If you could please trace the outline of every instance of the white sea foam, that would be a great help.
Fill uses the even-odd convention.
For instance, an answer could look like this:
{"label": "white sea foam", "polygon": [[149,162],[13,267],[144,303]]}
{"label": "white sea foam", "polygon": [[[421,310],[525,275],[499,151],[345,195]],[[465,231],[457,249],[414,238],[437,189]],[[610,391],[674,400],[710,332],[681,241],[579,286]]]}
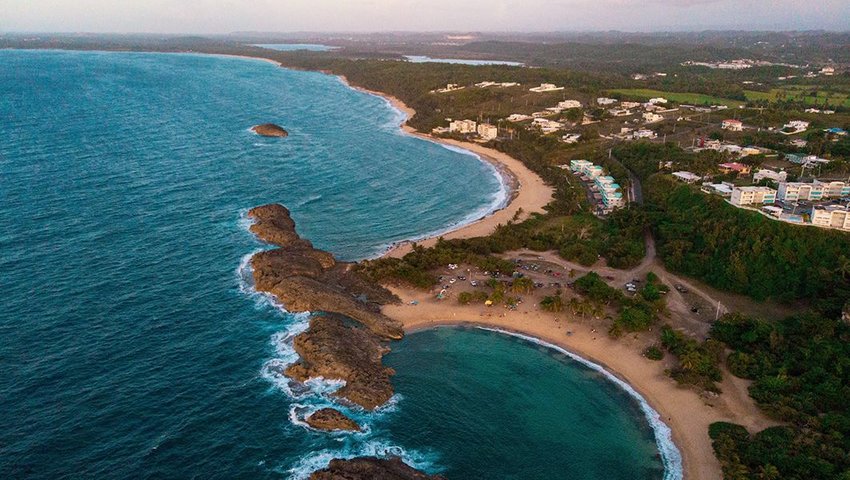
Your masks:
{"label": "white sea foam", "polygon": [[327,467],[331,460],[336,458],[345,459],[367,456],[383,458],[390,457],[399,457],[406,463],[416,469],[431,472],[437,471],[436,462],[438,456],[434,453],[424,453],[416,450],[410,451],[382,440],[374,440],[356,445],[344,440],[344,447],[339,449],[328,449],[315,452],[303,458],[286,472],[291,480],[300,480],[308,478],[311,473]]}
{"label": "white sea foam", "polygon": [[297,206],[302,206],[310,204],[318,201],[322,199],[324,197],[320,194],[316,194],[318,195],[312,195],[298,203]]}
{"label": "white sea foam", "polygon": [[561,347],[530,336],[495,328],[477,327],[479,329],[512,336],[555,350],[584,365],[602,374],[609,380],[624,390],[631,396],[636,399],[654,433],[656,444],[659,450],[665,470],[664,480],[681,480],[683,476],[683,470],[681,453],[673,442],[671,429],[663,422],[659,413],[650,406],[644,397],[637,392],[633,387],[610,372],[600,365],[583,358]]}

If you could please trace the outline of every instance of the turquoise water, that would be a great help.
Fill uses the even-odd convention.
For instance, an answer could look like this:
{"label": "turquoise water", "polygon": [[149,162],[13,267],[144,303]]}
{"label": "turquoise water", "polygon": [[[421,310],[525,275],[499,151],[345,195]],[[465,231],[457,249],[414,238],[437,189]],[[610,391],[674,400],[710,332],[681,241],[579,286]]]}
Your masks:
{"label": "turquoise water", "polygon": [[[429,471],[458,472],[464,437],[411,435],[433,422],[414,413],[430,398],[417,393],[437,384],[445,373],[415,359],[420,335],[409,338],[389,360],[400,368],[398,397],[378,414],[351,413],[370,428],[361,435],[323,435],[302,427],[303,412],[330,403],[321,393],[334,389],[333,384],[314,383],[309,390],[293,391],[271,368],[293,359],[288,340],[306,325],[306,315],[290,316],[250,289],[247,257],[262,246],[245,230],[244,210],[273,200],[288,204],[304,235],[346,260],[376,255],[390,242],[440,230],[484,212],[503,200],[504,193],[492,169],[474,157],[398,133],[399,114],[378,98],[350,90],[334,77],[280,69],[269,63],[221,57],[151,54],[0,51],[0,327],[0,478],[301,478],[333,456],[395,453]],[[635,458],[651,458],[652,442],[633,402],[614,400],[605,404],[640,436],[628,436]],[[272,121],[290,130],[288,139],[263,139],[247,131],[252,124]],[[525,382],[502,382],[518,394],[551,389],[552,380],[527,377]],[[550,450],[549,433],[526,428],[520,440],[538,451]],[[508,359],[535,353],[529,346],[489,339]],[[489,399],[471,415],[496,419],[503,404]],[[609,392],[603,382],[593,379],[579,388]],[[504,445],[494,450],[510,460],[514,445]],[[567,404],[597,393],[577,391]],[[417,374],[433,375],[417,384]]]}
{"label": "turquoise water", "polygon": [[494,60],[480,60],[462,59],[440,58],[433,58],[428,56],[406,55],[405,57],[407,61],[414,63],[438,63],[459,64],[476,66],[491,65],[522,66],[525,64],[518,62]]}

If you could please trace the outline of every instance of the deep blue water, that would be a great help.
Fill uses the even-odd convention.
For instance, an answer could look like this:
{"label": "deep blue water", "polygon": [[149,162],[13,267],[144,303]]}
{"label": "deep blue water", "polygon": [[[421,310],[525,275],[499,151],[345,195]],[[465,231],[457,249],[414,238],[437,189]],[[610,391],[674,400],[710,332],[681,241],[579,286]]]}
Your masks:
{"label": "deep blue water", "polygon": [[[316,393],[332,386],[318,384],[305,395],[294,395],[269,367],[293,359],[287,340],[306,324],[306,316],[288,316],[249,289],[244,260],[261,245],[245,230],[244,210],[276,200],[290,207],[303,235],[346,260],[375,255],[390,242],[442,229],[486,210],[499,201],[501,187],[491,168],[473,157],[398,133],[399,116],[382,99],[353,91],[335,78],[316,73],[288,71],[260,61],[192,55],[0,51],[0,372],[0,478],[285,478],[302,475],[335,455],[399,453],[415,465],[434,471],[461,472],[461,446],[449,427],[439,435],[418,434],[435,419],[419,415],[430,397],[419,394],[440,387],[444,372],[418,353],[433,344],[427,334],[411,336],[389,359],[399,367],[399,397],[379,414],[353,413],[371,428],[368,434],[329,437],[300,427],[295,412],[329,403]],[[629,401],[614,395],[604,404],[608,414],[633,432],[613,441],[651,470],[658,466],[644,420]],[[484,337],[506,362],[515,357],[554,358],[530,347],[498,337]],[[287,139],[263,139],[247,131],[252,124],[272,121],[291,131]],[[521,383],[504,381],[502,389],[543,392],[560,381],[534,376]],[[539,453],[550,449],[549,434],[526,427],[520,440]],[[489,400],[469,415],[496,419],[515,405]],[[576,388],[609,392],[612,387],[595,378]],[[550,373],[554,379],[578,367],[559,361]],[[563,398],[565,408],[593,393],[578,391]],[[456,373],[469,376],[474,348]],[[506,444],[487,451],[511,457],[512,445]],[[463,342],[454,344],[457,359],[464,356]]]}

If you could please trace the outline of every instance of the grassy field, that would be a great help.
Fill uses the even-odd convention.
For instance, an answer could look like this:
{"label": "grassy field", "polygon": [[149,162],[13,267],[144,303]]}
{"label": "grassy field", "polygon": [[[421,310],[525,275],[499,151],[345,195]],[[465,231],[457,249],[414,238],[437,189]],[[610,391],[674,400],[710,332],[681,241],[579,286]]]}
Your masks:
{"label": "grassy field", "polygon": [[725,105],[731,107],[737,107],[744,104],[744,102],[707,95],[702,94],[669,92],[649,89],[615,89],[608,92],[612,94],[618,94],[630,98],[644,99],[644,100],[656,97],[663,97],[676,102],[681,103],[699,105],[704,105],[708,104],[715,105]]}
{"label": "grassy field", "polygon": [[752,101],[765,100],[769,101],[784,100],[799,101],[809,105],[818,106],[828,105],[833,107],[840,106],[850,107],[850,95],[842,92],[831,92],[816,90],[816,88],[802,85],[771,89],[769,92],[752,91],[748,90],[744,92],[748,100]]}

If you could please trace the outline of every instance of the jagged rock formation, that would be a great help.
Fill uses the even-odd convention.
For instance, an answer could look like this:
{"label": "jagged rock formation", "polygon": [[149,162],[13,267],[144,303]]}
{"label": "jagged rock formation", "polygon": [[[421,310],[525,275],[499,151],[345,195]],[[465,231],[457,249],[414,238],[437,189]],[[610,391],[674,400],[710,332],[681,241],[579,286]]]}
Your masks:
{"label": "jagged rock formation", "polygon": [[288,137],[288,132],[280,126],[270,123],[257,125],[252,127],[251,130],[259,135],[269,137]]}
{"label": "jagged rock formation", "polygon": [[256,290],[274,294],[290,312],[325,312],[342,315],[355,321],[366,328],[348,324],[343,320],[332,315],[316,317],[311,321],[310,328],[295,339],[294,345],[302,360],[286,369],[285,375],[302,382],[310,378],[319,377],[344,380],[347,384],[335,394],[367,409],[374,409],[386,402],[393,394],[390,378],[394,371],[381,365],[381,358],[388,350],[381,340],[403,338],[402,324],[380,313],[380,305],[399,301],[392,293],[378,285],[373,285],[358,276],[348,264],[337,263],[331,254],[314,248],[311,243],[298,235],[288,210],[281,205],[271,204],[252,209],[249,214],[256,222],[250,229],[260,238],[281,248],[256,254],[251,260]]}
{"label": "jagged rock formation", "polygon": [[389,352],[389,348],[375,335],[365,329],[347,325],[342,319],[328,316],[319,316],[311,319],[309,330],[295,337],[294,348],[301,358],[298,362],[289,366],[284,373],[292,379],[303,382],[310,378],[321,377],[328,379],[340,379],[346,381],[345,385],[333,394],[368,409],[375,409],[388,401],[394,393],[390,378],[395,372],[390,368],[384,367],[381,362],[383,355]]}
{"label": "jagged rock formation", "polygon": [[315,429],[329,431],[347,431],[358,432],[362,430],[359,424],[342,413],[335,409],[329,408],[323,408],[313,413],[306,418],[306,423],[311,427]]}
{"label": "jagged rock formation", "polygon": [[386,459],[381,459],[374,457],[363,457],[347,460],[333,459],[327,468],[316,471],[310,476],[310,480],[445,480],[445,478],[437,475],[431,476],[417,470],[407,465],[397,457]]}

